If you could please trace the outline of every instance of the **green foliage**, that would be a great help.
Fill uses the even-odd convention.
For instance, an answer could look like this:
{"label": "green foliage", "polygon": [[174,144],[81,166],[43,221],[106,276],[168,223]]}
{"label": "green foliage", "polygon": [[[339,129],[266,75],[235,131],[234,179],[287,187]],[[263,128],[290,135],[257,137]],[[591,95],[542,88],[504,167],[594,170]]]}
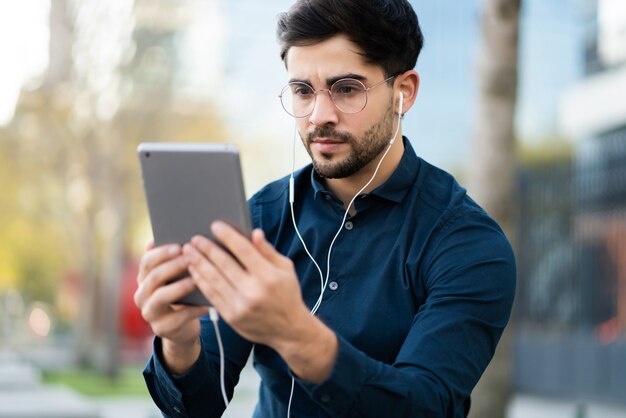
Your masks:
{"label": "green foliage", "polygon": [[43,374],[43,381],[47,384],[59,384],[67,386],[86,396],[97,397],[112,397],[116,396],[127,397],[150,397],[144,381],[141,367],[127,367],[121,369],[119,376],[115,379],[110,379],[93,370],[85,369],[62,370],[56,371],[45,371]]}
{"label": "green foliage", "polygon": [[[111,335],[117,330],[107,322],[107,317],[119,309],[115,295],[123,267],[132,258],[137,258],[143,251],[146,237],[137,238],[138,231],[143,234],[147,216],[136,153],[138,143],[146,141],[202,141],[226,138],[216,106],[179,91],[174,76],[176,63],[175,30],[137,26],[132,35],[120,26],[102,24],[102,19],[111,18],[107,13],[77,4],[75,12],[65,8],[65,2],[52,2],[50,49],[58,53],[36,88],[22,89],[12,122],[0,129],[0,291],[10,288],[19,290],[26,301],[44,301],[64,324],[73,323],[77,342],[73,348],[77,361],[96,365],[94,345],[108,353],[118,349]],[[102,54],[100,45],[118,49],[119,54],[107,55],[106,63],[91,59]],[[131,15],[112,17],[116,23],[121,19],[128,19],[125,24],[131,25]],[[103,369],[113,369],[116,364],[106,364]]]}
{"label": "green foliage", "polygon": [[57,225],[42,215],[42,209],[37,202],[40,198],[40,185],[29,180],[39,171],[36,166],[23,161],[17,161],[11,157],[10,141],[5,136],[0,136],[3,140],[0,146],[0,188],[3,194],[0,206],[0,290],[11,288],[20,290],[27,300],[37,300],[51,303],[54,299],[58,278],[65,266],[65,261],[62,235]]}
{"label": "green foliage", "polygon": [[537,166],[554,163],[555,162],[566,162],[572,159],[573,148],[572,143],[563,139],[551,138],[543,141],[539,144],[533,145],[524,144],[519,141],[518,152],[520,163],[525,166]]}

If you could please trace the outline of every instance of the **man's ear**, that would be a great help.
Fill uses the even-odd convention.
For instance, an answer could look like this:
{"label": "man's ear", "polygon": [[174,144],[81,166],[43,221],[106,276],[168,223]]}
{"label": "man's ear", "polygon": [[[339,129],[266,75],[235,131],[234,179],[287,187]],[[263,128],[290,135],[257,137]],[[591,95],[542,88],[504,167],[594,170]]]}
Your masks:
{"label": "man's ear", "polygon": [[402,109],[402,114],[406,114],[408,110],[412,107],[417,97],[420,83],[420,78],[418,73],[414,70],[409,70],[396,77],[396,87],[399,94],[402,94],[403,98]]}

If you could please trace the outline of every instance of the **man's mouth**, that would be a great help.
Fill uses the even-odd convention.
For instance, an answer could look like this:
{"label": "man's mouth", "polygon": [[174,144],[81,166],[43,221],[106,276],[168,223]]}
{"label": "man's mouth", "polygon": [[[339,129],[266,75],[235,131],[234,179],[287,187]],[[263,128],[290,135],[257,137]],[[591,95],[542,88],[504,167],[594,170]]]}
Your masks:
{"label": "man's mouth", "polygon": [[339,144],[345,142],[340,140],[331,138],[317,138],[312,140],[313,143],[328,144]]}
{"label": "man's mouth", "polygon": [[312,141],[311,146],[313,148],[320,152],[325,153],[336,151],[341,145],[346,142],[337,139],[331,138],[317,138]]}

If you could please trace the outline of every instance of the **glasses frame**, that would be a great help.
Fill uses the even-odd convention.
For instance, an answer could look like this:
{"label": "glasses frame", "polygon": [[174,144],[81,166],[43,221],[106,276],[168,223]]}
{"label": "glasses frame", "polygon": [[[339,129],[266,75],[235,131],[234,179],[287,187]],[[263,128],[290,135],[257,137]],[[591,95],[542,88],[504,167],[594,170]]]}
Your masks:
{"label": "glasses frame", "polygon": [[[308,83],[297,81],[289,83],[282,88],[281,92],[278,96],[284,110],[291,116],[298,119],[304,118],[310,116],[313,112],[315,108],[318,93],[327,92],[334,106],[341,112],[347,114],[355,114],[360,112],[367,106],[368,100],[368,92],[372,89],[395,78],[398,75],[393,75],[368,87],[366,87],[364,83],[357,79],[348,77],[337,80],[327,89],[315,89]],[[332,92],[333,87],[339,82],[352,81],[359,83],[363,88],[363,92],[365,95],[365,101],[362,108],[353,112],[346,112],[339,107],[334,98]],[[296,116],[288,110],[283,101],[283,94],[290,91],[289,87],[295,84],[309,86],[313,92],[313,104],[310,111],[306,114],[301,116]]]}

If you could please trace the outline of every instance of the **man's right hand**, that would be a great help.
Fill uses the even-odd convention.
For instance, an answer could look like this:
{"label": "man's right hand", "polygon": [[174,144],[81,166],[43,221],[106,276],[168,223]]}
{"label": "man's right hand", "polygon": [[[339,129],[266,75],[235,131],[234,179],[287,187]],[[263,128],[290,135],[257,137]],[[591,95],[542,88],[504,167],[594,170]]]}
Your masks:
{"label": "man's right hand", "polygon": [[154,248],[153,244],[149,244],[146,252],[141,259],[137,279],[138,287],[134,295],[134,302],[140,310],[143,318],[149,323],[154,333],[162,339],[163,359],[169,372],[175,374],[183,374],[194,364],[200,354],[201,347],[199,342],[200,324],[198,318],[207,313],[206,307],[181,305],[174,302],[196,289],[192,279],[188,277],[174,282],[168,283],[174,278],[186,271],[188,266],[184,259],[179,245],[167,245]]}

